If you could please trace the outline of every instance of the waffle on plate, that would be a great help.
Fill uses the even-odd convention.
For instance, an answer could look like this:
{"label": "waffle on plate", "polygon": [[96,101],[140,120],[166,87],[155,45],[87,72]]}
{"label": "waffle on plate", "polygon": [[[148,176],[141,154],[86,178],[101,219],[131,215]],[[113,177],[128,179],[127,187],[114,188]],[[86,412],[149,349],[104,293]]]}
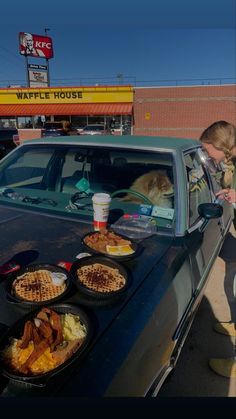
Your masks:
{"label": "waffle on plate", "polygon": [[77,269],[77,275],[81,284],[86,287],[94,291],[103,293],[107,293],[117,291],[123,288],[126,284],[126,280],[123,275],[121,275],[118,269],[107,266],[100,263],[93,263],[95,264],[87,265],[83,266]]}
{"label": "waffle on plate", "polygon": [[59,286],[53,284],[50,271],[43,269],[32,272],[27,272],[22,275],[17,277],[14,281],[12,285],[12,294],[16,297],[26,301],[38,302],[51,300],[59,296],[65,291],[66,287],[65,283]]}

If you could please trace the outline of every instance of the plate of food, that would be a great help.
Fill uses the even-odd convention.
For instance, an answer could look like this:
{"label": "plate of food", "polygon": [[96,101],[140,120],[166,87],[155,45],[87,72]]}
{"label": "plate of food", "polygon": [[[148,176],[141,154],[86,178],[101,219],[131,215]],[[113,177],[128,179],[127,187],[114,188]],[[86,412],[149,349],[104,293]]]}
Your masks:
{"label": "plate of food", "polygon": [[14,381],[20,381],[42,386],[54,375],[63,370],[80,357],[82,353],[87,346],[92,336],[92,328],[90,319],[84,311],[79,307],[68,304],[58,304],[43,307],[29,313],[10,327],[0,341],[1,362],[2,374],[6,377]]}
{"label": "plate of food", "polygon": [[103,299],[112,299],[122,295],[127,290],[129,283],[129,277],[128,272],[125,267],[116,261],[106,257],[93,255],[95,256],[86,257],[73,263],[71,269],[71,273],[73,278],[73,282],[80,292],[90,297],[94,297],[99,300]]}
{"label": "plate of food", "polygon": [[11,280],[7,281],[6,288],[7,286],[7,298],[10,302],[23,304],[27,306],[38,306],[58,301],[68,293],[72,284],[70,273],[65,269],[59,266],[50,264],[33,264],[17,272]]}
{"label": "plate of food", "polygon": [[113,258],[120,260],[124,260],[135,257],[139,250],[139,244],[133,241],[123,235],[118,234],[111,230],[103,229],[104,230],[87,233],[82,239],[82,242],[86,249],[94,253],[98,254],[102,254],[105,256]]}

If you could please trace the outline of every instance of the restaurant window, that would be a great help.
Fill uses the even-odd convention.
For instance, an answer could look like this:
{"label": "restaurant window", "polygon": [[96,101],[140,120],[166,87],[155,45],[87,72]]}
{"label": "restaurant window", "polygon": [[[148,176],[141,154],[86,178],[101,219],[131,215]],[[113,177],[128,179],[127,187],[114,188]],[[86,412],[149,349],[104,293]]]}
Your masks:
{"label": "restaurant window", "polygon": [[72,126],[76,128],[80,128],[82,129],[84,127],[88,124],[87,120],[87,116],[72,116],[71,119]]}
{"label": "restaurant window", "polygon": [[17,121],[18,128],[22,129],[25,128],[33,128],[32,118],[29,116],[25,117],[19,117],[17,118],[18,122]]}
{"label": "restaurant window", "polygon": [[122,118],[122,135],[131,135],[131,115],[123,115]]}
{"label": "restaurant window", "polygon": [[110,129],[114,131],[114,133],[118,134],[119,135],[131,135],[131,131],[132,119],[131,115],[116,115],[114,116],[108,116],[106,117],[107,125]]}
{"label": "restaurant window", "polygon": [[0,118],[0,128],[16,128],[17,124],[16,123],[16,119],[11,117],[12,118]]}
{"label": "restaurant window", "polygon": [[121,116],[119,115],[116,115],[112,116],[107,116],[106,118],[108,127],[113,130],[121,130]]}
{"label": "restaurant window", "polygon": [[88,125],[96,124],[100,124],[104,125],[105,121],[104,120],[104,116],[88,116]]}
{"label": "restaurant window", "polygon": [[60,121],[58,122],[63,121],[70,121],[70,117],[67,115],[60,115],[58,116],[54,116],[54,121]]}

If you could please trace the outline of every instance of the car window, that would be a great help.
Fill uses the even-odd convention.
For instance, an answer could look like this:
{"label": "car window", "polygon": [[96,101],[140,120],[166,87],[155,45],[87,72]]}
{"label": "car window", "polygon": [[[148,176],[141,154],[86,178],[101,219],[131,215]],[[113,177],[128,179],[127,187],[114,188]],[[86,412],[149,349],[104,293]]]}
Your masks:
{"label": "car window", "polygon": [[199,154],[202,162],[203,162],[204,167],[206,167],[211,181],[214,193],[218,192],[218,191],[226,186],[225,183],[225,174],[230,167],[230,164],[229,166],[222,162],[221,163],[217,163],[203,150],[199,150]]}
{"label": "car window", "polygon": [[[92,195],[97,192],[109,193],[112,197],[110,212],[114,215],[113,220],[127,214],[133,216],[138,214],[151,216],[159,228],[173,229],[175,224],[175,201],[173,159],[171,153],[163,153],[111,148],[104,148],[92,146],[84,146],[36,144],[32,145],[24,145],[0,165],[0,199],[9,204],[35,206],[39,209],[57,212],[64,215],[86,219],[91,221],[93,216]],[[50,200],[56,204],[48,208],[45,204],[46,200]],[[71,204],[75,197],[78,201],[76,206]]]}
{"label": "car window", "polygon": [[9,187],[18,187],[26,185],[29,188],[31,184],[33,188],[43,188],[42,182],[46,169],[53,154],[54,150],[49,148],[40,150],[31,148],[25,152],[22,151],[22,149],[18,149],[16,154],[12,155],[10,158],[8,165],[5,169],[0,171],[0,186]]}
{"label": "car window", "polygon": [[63,124],[59,122],[53,123],[54,122],[50,123],[45,123],[44,126],[45,129],[63,129]]}
{"label": "car window", "polygon": [[100,125],[89,125],[85,127],[84,130],[86,131],[90,131],[94,130],[96,131],[100,131],[104,130],[104,126]]}
{"label": "car window", "polygon": [[192,153],[185,155],[185,165],[187,177],[188,185],[189,211],[189,226],[191,226],[199,219],[198,208],[199,204],[205,203],[212,202],[209,182],[204,166],[201,161],[197,152],[192,152]]}
{"label": "car window", "polygon": [[[63,181],[73,176],[77,171],[81,173],[82,173],[85,162],[84,162],[82,157],[80,155],[77,148],[70,148],[65,154],[65,160],[62,169],[62,177]],[[86,163],[86,168],[84,168],[88,172],[90,168],[88,163]],[[61,191],[64,192],[64,190]]]}

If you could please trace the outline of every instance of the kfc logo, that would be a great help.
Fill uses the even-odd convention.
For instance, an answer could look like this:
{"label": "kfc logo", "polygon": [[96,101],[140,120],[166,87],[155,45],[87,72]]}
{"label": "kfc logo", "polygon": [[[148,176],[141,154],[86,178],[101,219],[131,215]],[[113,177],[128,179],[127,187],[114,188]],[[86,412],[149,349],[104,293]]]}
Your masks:
{"label": "kfc logo", "polygon": [[42,42],[38,41],[37,40],[35,44],[36,48],[41,48],[41,49],[45,48],[50,49],[52,48],[52,44],[50,43]]}
{"label": "kfc logo", "polygon": [[21,55],[30,56],[49,59],[53,57],[52,39],[50,37],[46,37],[32,34],[23,32],[20,32],[19,36],[20,48],[20,53]]}

